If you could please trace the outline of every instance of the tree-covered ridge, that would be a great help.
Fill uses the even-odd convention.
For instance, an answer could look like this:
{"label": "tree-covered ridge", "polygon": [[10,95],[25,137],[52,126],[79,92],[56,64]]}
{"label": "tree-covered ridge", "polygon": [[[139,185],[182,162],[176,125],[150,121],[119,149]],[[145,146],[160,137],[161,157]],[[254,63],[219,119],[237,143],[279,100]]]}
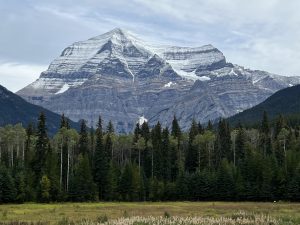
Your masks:
{"label": "tree-covered ridge", "polygon": [[55,201],[94,201],[98,200],[111,201],[121,201],[210,200],[283,200],[300,201],[300,129],[299,124],[288,126],[283,116],[278,117],[275,125],[270,125],[267,113],[264,112],[259,128],[244,128],[241,123],[235,128],[230,127],[226,120],[221,119],[215,129],[210,123],[205,127],[193,119],[189,132],[182,132],[175,116],[171,128],[162,128],[159,122],[151,129],[145,121],[142,125],[137,124],[133,134],[119,135],[115,134],[113,124],[109,122],[107,128],[102,127],[103,122],[100,117],[96,129],[87,129],[85,121],[81,122],[80,133],[72,129],[64,116],[61,117],[60,129],[53,138],[48,138],[45,115],[42,113],[39,117],[37,129],[30,125],[25,129],[20,125],[10,125],[0,128],[0,202],[13,202],[36,201],[46,202]]}
{"label": "tree-covered ridge", "polygon": [[[25,101],[24,99],[17,95],[11,92],[2,86],[0,84],[0,127],[8,124],[12,124],[14,125],[20,123],[26,126],[31,123],[36,123],[40,113],[42,110],[47,117],[47,126],[48,130],[51,135],[55,133],[59,128],[60,115],[39,106],[30,103]],[[74,128],[79,129],[79,124],[72,121],[69,121]]]}
{"label": "tree-covered ridge", "polygon": [[233,124],[237,124],[240,120],[245,124],[252,124],[259,123],[260,117],[265,110],[268,114],[270,119],[271,120],[275,119],[280,113],[289,119],[290,123],[300,123],[300,85],[296,85],[288,88],[283,89],[279,91],[272,95],[263,102],[253,107],[235,115],[229,118],[228,121]]}

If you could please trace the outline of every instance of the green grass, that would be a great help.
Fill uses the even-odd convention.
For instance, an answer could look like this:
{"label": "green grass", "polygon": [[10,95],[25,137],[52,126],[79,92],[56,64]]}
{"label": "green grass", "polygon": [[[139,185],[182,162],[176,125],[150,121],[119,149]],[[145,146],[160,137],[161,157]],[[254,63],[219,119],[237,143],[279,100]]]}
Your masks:
{"label": "green grass", "polygon": [[286,203],[282,202],[274,203],[242,202],[184,202],[134,203],[115,202],[105,203],[102,202],[98,203],[66,203],[44,204],[29,203],[23,204],[10,204],[0,205],[0,221],[3,222],[17,221],[32,222],[48,222],[51,224],[55,224],[60,221],[67,220],[76,222],[85,219],[96,221],[102,218],[114,219],[122,217],[143,216],[164,216],[166,213],[170,216],[174,216],[185,217],[189,216],[212,217],[229,217],[241,211],[250,214],[262,214],[269,215],[274,218],[284,220],[287,225],[290,220],[294,224],[300,224],[300,203]]}

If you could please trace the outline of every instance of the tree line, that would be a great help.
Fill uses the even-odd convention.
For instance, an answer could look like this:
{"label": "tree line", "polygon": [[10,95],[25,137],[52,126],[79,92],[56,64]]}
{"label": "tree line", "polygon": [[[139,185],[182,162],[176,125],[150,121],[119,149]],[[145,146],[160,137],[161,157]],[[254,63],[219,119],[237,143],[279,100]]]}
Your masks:
{"label": "tree line", "polygon": [[220,119],[217,125],[213,126],[211,122],[204,126],[192,119],[190,129],[186,132],[182,131],[175,116],[170,129],[162,127],[159,122],[151,128],[146,121],[142,125],[137,124],[132,134],[117,134],[111,121],[105,128],[100,116],[95,130],[87,127],[86,122],[82,119],[79,133],[69,126],[68,119],[62,114],[59,131],[52,137],[48,137],[45,114],[41,113],[36,128],[31,124],[25,129],[20,124],[7,126],[0,128],[0,203],[16,202],[20,203],[29,201],[44,202],[67,201],[171,201],[184,200],[197,201],[201,200],[260,201],[286,200],[295,201],[300,201],[300,128],[299,124],[288,125],[283,116],[279,116],[274,125],[270,125],[266,111],[264,113],[260,126],[256,128],[246,128],[241,124],[232,128],[225,119]]}

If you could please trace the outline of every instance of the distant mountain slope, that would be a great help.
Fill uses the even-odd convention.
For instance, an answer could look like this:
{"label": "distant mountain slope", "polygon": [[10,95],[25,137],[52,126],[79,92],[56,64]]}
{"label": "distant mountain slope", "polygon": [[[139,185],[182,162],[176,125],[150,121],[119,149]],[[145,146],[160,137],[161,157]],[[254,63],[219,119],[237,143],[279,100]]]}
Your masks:
{"label": "distant mountain slope", "polygon": [[74,43],[63,50],[60,56],[52,62],[47,70],[41,73],[40,78],[17,93],[27,101],[39,105],[59,114],[64,113],[74,121],[84,119],[95,126],[98,116],[101,115],[106,124],[110,119],[118,132],[132,132],[140,118],[146,118],[151,126],[160,121],[163,127],[171,125],[174,114],[183,130],[187,130],[193,118],[202,123],[222,117],[228,117],[258,104],[277,91],[300,83],[300,77],[291,77],[281,76],[263,71],[245,69],[244,67],[227,62],[223,53],[212,45],[205,45],[201,47],[184,47],[152,45],[136,37],[129,32],[117,28],[109,32],[87,40]]}
{"label": "distant mountain slope", "polygon": [[[17,95],[7,90],[7,89],[0,85],[0,127],[9,124],[13,124],[22,123],[25,127],[31,122],[36,123],[39,116],[40,112],[44,112],[46,116],[46,122],[49,134],[52,134],[59,129],[60,123],[60,118],[61,116],[39,106],[34,105],[25,101],[24,99]],[[79,128],[79,125],[70,120],[70,125],[75,128]]]}
{"label": "distant mountain slope", "polygon": [[264,110],[268,113],[270,119],[272,119],[280,114],[287,116],[298,114],[300,115],[300,85],[295,85],[297,86],[290,87],[279,91],[272,95],[263,102],[253,107],[235,115],[229,118],[228,121],[234,125],[240,121],[245,124],[255,123],[261,119]]}

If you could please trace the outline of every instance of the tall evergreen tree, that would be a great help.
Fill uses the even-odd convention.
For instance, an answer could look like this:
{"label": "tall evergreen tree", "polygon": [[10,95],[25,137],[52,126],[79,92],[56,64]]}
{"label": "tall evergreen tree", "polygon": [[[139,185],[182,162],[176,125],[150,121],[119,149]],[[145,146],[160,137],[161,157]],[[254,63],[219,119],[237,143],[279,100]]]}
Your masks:
{"label": "tall evergreen tree", "polygon": [[99,200],[103,200],[107,196],[106,192],[108,191],[107,188],[108,182],[109,162],[109,154],[104,147],[103,141],[102,120],[100,116],[97,124],[96,135],[95,157],[94,155],[94,180],[97,186],[98,190],[98,194]]}
{"label": "tall evergreen tree", "polygon": [[67,117],[66,118],[64,114],[62,114],[60,124],[60,128],[66,127],[64,128],[70,129],[69,121]]}
{"label": "tall evergreen tree", "polygon": [[165,182],[170,181],[171,179],[171,160],[171,156],[170,147],[171,149],[169,137],[169,132],[168,128],[164,128],[162,132],[162,148],[163,166],[163,178]]}
{"label": "tall evergreen tree", "polygon": [[235,152],[236,152],[235,157],[236,165],[238,165],[244,160],[246,152],[246,136],[244,128],[241,126],[240,126],[237,132],[235,148],[236,149]]}
{"label": "tall evergreen tree", "polygon": [[110,120],[107,126],[107,130],[106,128],[107,132],[107,133],[111,134],[114,133],[114,127],[112,121]]}
{"label": "tall evergreen tree", "polygon": [[231,137],[229,125],[225,119],[220,119],[220,120],[218,124],[218,131],[217,140],[218,144],[217,159],[217,164],[221,162],[222,160],[226,158],[227,160],[232,161],[233,159],[233,155],[231,151]]}
{"label": "tall evergreen tree", "polygon": [[158,178],[158,179],[162,178],[163,170],[164,170],[163,166],[162,149],[162,141],[161,124],[158,122],[152,130],[152,136],[153,154],[153,172],[154,176]]}
{"label": "tall evergreen tree", "polygon": [[268,112],[264,111],[260,129],[260,145],[264,156],[267,155],[272,154],[271,137],[270,127],[267,113]]}
{"label": "tall evergreen tree", "polygon": [[141,136],[145,139],[146,143],[147,143],[150,138],[150,130],[147,122],[145,120],[144,123],[142,125],[140,131],[141,129],[140,133],[141,131]]}
{"label": "tall evergreen tree", "polygon": [[192,121],[192,123],[189,132],[189,139],[187,152],[186,154],[185,167],[188,172],[194,172],[197,170],[198,166],[198,150],[196,146],[194,145],[193,144],[194,139],[198,134],[199,133],[198,126],[194,118]]}
{"label": "tall evergreen tree", "polygon": [[88,148],[88,135],[86,123],[83,119],[81,122],[80,129],[80,136],[78,146],[79,144],[79,154],[80,154],[84,155],[89,153]]}
{"label": "tall evergreen tree", "polygon": [[46,118],[44,113],[42,112],[39,117],[38,124],[37,135],[37,139],[35,147],[35,152],[33,162],[33,170],[35,174],[35,186],[38,187],[39,185],[40,179],[41,179],[44,172],[46,159],[48,147],[49,147],[49,141],[47,133],[46,122]]}
{"label": "tall evergreen tree", "polygon": [[89,159],[87,155],[82,155],[80,154],[79,156],[77,165],[75,167],[74,173],[72,177],[71,178],[70,186],[69,195],[70,200],[83,202],[81,201],[91,201],[95,200],[96,196],[96,187],[93,181]]}
{"label": "tall evergreen tree", "polygon": [[5,166],[1,165],[0,166],[0,203],[5,203],[14,202],[16,199],[16,189],[14,183],[13,177],[12,177],[10,172],[9,171]]}
{"label": "tall evergreen tree", "polygon": [[172,123],[171,135],[176,138],[179,139],[181,138],[182,133],[177,119],[175,115],[174,116]]}

